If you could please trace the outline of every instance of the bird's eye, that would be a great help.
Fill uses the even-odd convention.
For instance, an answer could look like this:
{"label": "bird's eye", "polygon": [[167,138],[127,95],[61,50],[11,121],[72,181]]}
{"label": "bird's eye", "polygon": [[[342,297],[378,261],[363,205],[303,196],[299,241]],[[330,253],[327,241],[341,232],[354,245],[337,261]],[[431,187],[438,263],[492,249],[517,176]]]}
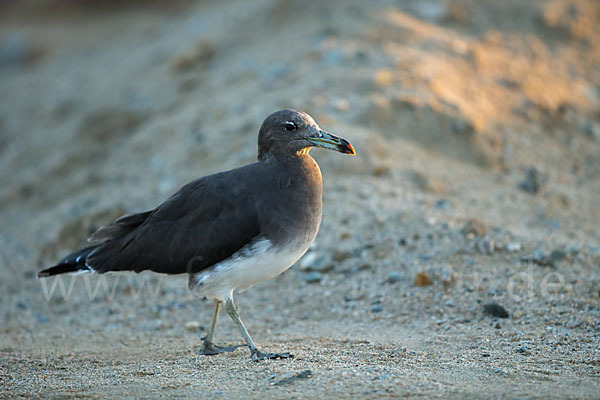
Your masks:
{"label": "bird's eye", "polygon": [[288,131],[295,131],[297,128],[296,124],[294,122],[288,121],[284,123],[285,129]]}

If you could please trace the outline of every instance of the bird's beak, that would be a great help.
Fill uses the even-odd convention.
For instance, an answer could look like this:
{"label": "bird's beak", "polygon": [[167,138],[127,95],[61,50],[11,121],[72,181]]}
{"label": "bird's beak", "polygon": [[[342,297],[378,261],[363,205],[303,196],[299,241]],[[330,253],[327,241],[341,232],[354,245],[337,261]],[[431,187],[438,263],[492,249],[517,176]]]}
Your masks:
{"label": "bird's beak", "polygon": [[337,151],[346,154],[355,155],[356,153],[352,145],[348,141],[343,138],[339,137],[327,132],[319,130],[316,136],[307,137],[306,140],[311,143],[316,147],[320,147]]}

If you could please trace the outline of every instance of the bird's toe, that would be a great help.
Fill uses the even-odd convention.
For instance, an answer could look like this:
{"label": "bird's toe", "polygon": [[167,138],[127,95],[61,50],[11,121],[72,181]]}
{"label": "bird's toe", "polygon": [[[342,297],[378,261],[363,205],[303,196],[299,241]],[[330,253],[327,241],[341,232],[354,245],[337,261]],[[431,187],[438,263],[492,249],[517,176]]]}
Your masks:
{"label": "bird's toe", "polygon": [[245,345],[227,346],[219,346],[212,343],[204,342],[201,348],[198,352],[198,354],[203,355],[215,355],[220,354],[226,352],[232,352],[239,348]]}

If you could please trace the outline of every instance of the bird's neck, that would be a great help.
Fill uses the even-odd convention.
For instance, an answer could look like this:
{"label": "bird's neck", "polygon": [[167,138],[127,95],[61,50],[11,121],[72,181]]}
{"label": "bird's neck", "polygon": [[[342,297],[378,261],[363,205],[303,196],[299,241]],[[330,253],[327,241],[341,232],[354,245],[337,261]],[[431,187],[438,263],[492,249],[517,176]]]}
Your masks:
{"label": "bird's neck", "polygon": [[[321,221],[322,199],[322,177],[319,167],[314,159],[307,154],[276,159],[272,158],[262,162],[269,163],[277,171],[275,181],[270,181],[276,186],[278,193],[278,200],[268,207],[279,210],[277,220],[268,226],[271,238],[277,238],[283,241],[293,240],[301,247],[310,243],[314,239]],[[286,226],[296,226],[303,234],[298,237],[288,237],[288,232],[280,229]]]}

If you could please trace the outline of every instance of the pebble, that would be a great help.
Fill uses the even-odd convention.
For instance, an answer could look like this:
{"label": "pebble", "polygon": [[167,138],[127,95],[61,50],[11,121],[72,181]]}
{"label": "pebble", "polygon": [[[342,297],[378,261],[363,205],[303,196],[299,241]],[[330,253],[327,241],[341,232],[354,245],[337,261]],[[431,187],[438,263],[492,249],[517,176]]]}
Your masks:
{"label": "pebble", "polygon": [[527,356],[531,355],[531,352],[524,347],[519,347],[516,351],[516,352],[521,354]]}
{"label": "pebble", "polygon": [[547,176],[538,171],[535,167],[531,167],[526,169],[525,174],[525,180],[519,183],[518,186],[520,189],[531,194],[537,194],[541,188],[548,180]]}
{"label": "pebble", "polygon": [[442,194],[445,190],[444,183],[443,185],[442,181],[436,178],[431,178],[418,171],[413,171],[413,181],[421,190],[435,194]]}
{"label": "pebble", "polygon": [[448,9],[445,3],[437,1],[420,1],[415,3],[413,9],[416,16],[421,19],[430,23],[438,24],[442,22],[447,18],[448,14]]}
{"label": "pebble", "polygon": [[400,282],[402,279],[402,275],[400,272],[396,271],[393,271],[389,273],[387,278],[387,282],[392,284],[395,283]]}
{"label": "pebble", "polygon": [[431,280],[427,274],[423,272],[418,272],[415,277],[414,286],[421,287],[428,286],[432,284]]}
{"label": "pebble", "polygon": [[478,242],[478,247],[479,251],[483,254],[488,254],[488,255],[493,253],[495,249],[495,242],[493,238],[485,237]]}
{"label": "pebble", "polygon": [[321,273],[325,273],[329,272],[333,270],[334,266],[329,257],[322,255],[318,255],[318,253],[312,252],[305,256],[302,260],[301,264],[301,268],[306,271],[313,271]]}
{"label": "pebble", "polygon": [[521,244],[518,242],[511,242],[506,245],[506,250],[507,248],[508,252],[513,253],[517,252],[521,250]]}
{"label": "pebble", "polygon": [[310,284],[317,283],[319,283],[322,279],[322,274],[318,272],[314,271],[309,273],[305,276],[305,281]]}
{"label": "pebble", "polygon": [[567,256],[566,252],[560,249],[555,249],[550,253],[549,260],[550,264],[556,267],[559,263],[567,258]]}
{"label": "pebble", "polygon": [[484,311],[488,314],[495,317],[504,318],[508,318],[509,314],[504,307],[496,303],[486,303],[484,306]]}
{"label": "pebble", "polygon": [[323,55],[322,61],[324,65],[329,66],[339,66],[344,60],[344,54],[340,48],[334,48]]}
{"label": "pebble", "polygon": [[376,305],[372,307],[371,310],[372,313],[378,313],[382,311],[383,311],[383,307],[380,305]]}
{"label": "pebble", "polygon": [[346,251],[335,250],[333,254],[333,260],[339,262],[343,261],[349,258],[350,257],[350,253]]}
{"label": "pebble", "polygon": [[185,323],[185,328],[186,330],[194,332],[199,330],[201,327],[201,325],[199,321],[189,321]]}
{"label": "pebble", "polygon": [[0,42],[0,67],[4,67],[14,69],[16,70],[36,61],[43,55],[43,51],[32,44],[31,40],[24,33],[16,32],[4,36]]}
{"label": "pebble", "polygon": [[449,208],[450,206],[450,204],[448,200],[444,199],[440,199],[434,204],[434,208],[441,210],[445,210]]}
{"label": "pebble", "polygon": [[474,235],[482,237],[487,231],[485,224],[481,220],[477,219],[469,219],[463,226],[461,231],[464,236]]}
{"label": "pebble", "polygon": [[600,140],[600,124],[597,123],[593,121],[589,121],[584,127],[585,132],[589,137],[593,139]]}
{"label": "pebble", "polygon": [[269,383],[274,386],[278,386],[287,385],[295,382],[299,380],[304,380],[308,379],[312,377],[312,370],[305,370],[301,372],[294,372],[281,375],[273,375],[269,378],[274,381],[276,378],[280,378],[280,380]]}

